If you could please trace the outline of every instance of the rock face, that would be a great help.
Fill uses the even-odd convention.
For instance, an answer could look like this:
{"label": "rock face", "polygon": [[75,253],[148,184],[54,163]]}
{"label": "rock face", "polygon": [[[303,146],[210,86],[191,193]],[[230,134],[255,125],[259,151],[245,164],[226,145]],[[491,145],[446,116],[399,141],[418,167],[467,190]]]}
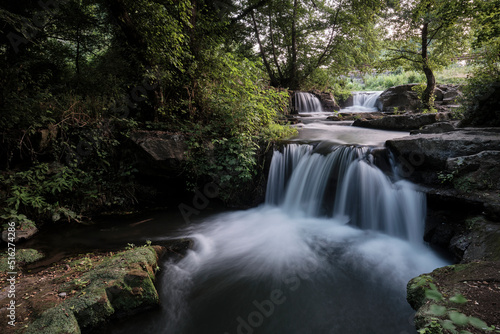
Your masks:
{"label": "rock face", "polygon": [[[429,211],[424,239],[432,244],[444,248],[455,256],[456,261],[469,261],[482,258],[483,251],[473,240],[480,240],[479,244],[486,245],[483,241],[493,237],[494,229],[490,225],[500,221],[500,157],[500,128],[465,128],[439,134],[420,134],[387,141],[386,145],[391,151],[400,165],[401,174],[409,179],[426,187]],[[475,216],[489,221],[480,226],[470,222]],[[470,226],[476,226],[472,231]]]}
{"label": "rock face", "polygon": [[444,106],[457,105],[462,94],[458,85],[437,85],[434,92],[435,96],[435,106]]}
{"label": "rock face", "polygon": [[424,126],[444,120],[448,120],[450,117],[449,113],[430,113],[428,114],[415,114],[395,115],[387,116],[377,119],[359,119],[354,122],[353,126],[386,130],[401,131],[408,131],[418,129]]}
{"label": "rock face", "polygon": [[323,111],[330,112],[336,111],[340,110],[340,107],[335,100],[332,94],[327,92],[322,92],[315,90],[314,90],[310,92],[315,95],[320,101]]}
{"label": "rock face", "polygon": [[133,155],[135,162],[134,166],[137,170],[137,175],[136,180],[138,184],[136,188],[136,196],[139,202],[147,204],[154,203],[165,203],[178,200],[188,196],[186,188],[186,180],[182,173],[186,162],[186,152],[188,148],[185,137],[181,135],[163,131],[136,131],[131,134],[129,143],[130,149]]}

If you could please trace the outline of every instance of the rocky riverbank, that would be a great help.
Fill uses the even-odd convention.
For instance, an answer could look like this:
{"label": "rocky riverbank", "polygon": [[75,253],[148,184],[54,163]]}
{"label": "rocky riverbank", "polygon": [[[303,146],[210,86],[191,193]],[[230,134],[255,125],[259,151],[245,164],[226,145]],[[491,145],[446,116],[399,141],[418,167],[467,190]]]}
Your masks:
{"label": "rocky riverbank", "polygon": [[[0,290],[0,316],[5,320],[10,313],[8,306],[10,300],[15,300],[14,326],[5,327],[5,333],[44,334],[63,334],[80,333],[102,325],[111,319],[123,317],[157,307],[159,303],[159,297],[155,285],[155,274],[159,268],[159,259],[166,255],[178,255],[184,253],[190,245],[190,240],[174,242],[171,246],[152,246],[130,247],[126,250],[106,253],[91,253],[67,258],[36,271],[28,270],[26,266],[29,261],[23,261],[15,281],[15,299],[9,298],[9,285]],[[0,275],[3,282],[10,278],[3,269]]]}
{"label": "rocky riverbank", "polygon": [[402,165],[402,173],[409,179],[423,186],[428,195],[429,208],[424,239],[434,246],[443,249],[450,254],[459,265],[440,268],[431,273],[422,275],[408,282],[408,301],[417,311],[415,324],[417,328],[425,333],[456,333],[461,330],[467,333],[484,333],[500,327],[500,318],[498,311],[500,300],[500,166],[500,128],[456,128],[453,123],[438,123],[414,132],[414,135],[388,141],[386,145]]}

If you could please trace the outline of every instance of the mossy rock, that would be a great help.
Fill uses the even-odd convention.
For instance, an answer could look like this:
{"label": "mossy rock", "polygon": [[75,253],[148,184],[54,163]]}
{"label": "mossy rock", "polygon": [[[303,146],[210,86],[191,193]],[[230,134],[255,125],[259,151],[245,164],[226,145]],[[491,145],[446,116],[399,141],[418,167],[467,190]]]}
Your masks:
{"label": "mossy rock", "polygon": [[16,253],[16,257],[17,261],[22,262],[26,264],[32,263],[44,258],[44,255],[35,249],[18,249]]}
{"label": "mossy rock", "polygon": [[[145,247],[138,247],[106,257],[100,263],[83,274],[78,280],[61,286],[62,290],[79,289],[78,294],[65,300],[62,304],[43,313],[40,318],[33,322],[25,333],[80,333],[80,329],[91,329],[113,317],[129,315],[159,305],[159,297],[154,284],[155,271],[157,267],[158,255],[163,252],[163,248]],[[58,322],[70,317],[70,322],[68,332],[63,329],[59,331]],[[49,326],[56,326],[53,332],[41,332],[40,329],[53,328]],[[80,261],[75,261],[76,265]]]}
{"label": "mossy rock", "polygon": [[91,287],[84,289],[82,293],[76,297],[70,299],[63,304],[71,310],[81,328],[85,328],[94,327],[106,321],[115,311],[110,302],[107,296],[105,288],[92,286]]}
{"label": "mossy rock", "polygon": [[500,261],[479,261],[471,263],[452,265],[436,269],[432,273],[419,276],[409,282],[407,288],[407,299],[411,306],[417,311],[414,320],[416,328],[421,333],[457,333],[463,331],[470,333],[483,333],[487,330],[491,330],[492,326],[499,328],[500,324],[494,305],[500,300]]}
{"label": "mossy rock", "polygon": [[408,282],[407,287],[407,300],[411,307],[416,310],[423,306],[425,303],[426,298],[425,291],[430,288],[430,283],[434,282],[433,278],[429,275],[425,274],[414,278]]}
{"label": "mossy rock", "polygon": [[[34,249],[16,249],[15,260],[16,258],[16,266],[19,267],[20,265],[32,263],[44,258],[44,255],[38,251]],[[11,271],[8,266],[8,257],[7,253],[2,253],[0,256],[0,272],[4,272]]]}
{"label": "mossy rock", "polygon": [[76,318],[72,312],[63,306],[57,306],[46,311],[28,327],[24,334],[80,334],[81,332],[79,325]]}

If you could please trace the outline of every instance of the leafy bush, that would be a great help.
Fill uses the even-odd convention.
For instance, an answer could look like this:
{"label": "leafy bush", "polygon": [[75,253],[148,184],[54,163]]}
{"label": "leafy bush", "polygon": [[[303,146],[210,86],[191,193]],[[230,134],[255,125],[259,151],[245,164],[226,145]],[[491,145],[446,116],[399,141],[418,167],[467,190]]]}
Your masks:
{"label": "leafy bush", "polygon": [[36,151],[21,169],[20,165],[14,170],[5,170],[0,173],[0,218],[9,221],[15,221],[21,230],[35,225],[35,222],[67,220],[79,222],[85,214],[134,202],[132,180],[134,171],[131,164],[127,159],[126,152],[122,153],[117,150],[119,143],[116,137],[125,134],[131,124],[124,125],[122,121],[112,122],[84,116],[85,122],[84,126],[77,126],[75,118],[69,117],[58,124],[58,139],[51,141],[53,157],[39,156]]}
{"label": "leafy bush", "polygon": [[218,181],[223,191],[220,195],[227,201],[233,193],[239,191],[244,185],[252,180],[256,173],[257,155],[260,142],[277,140],[295,134],[294,130],[278,124],[277,119],[278,115],[286,112],[288,105],[288,92],[284,90],[278,90],[267,86],[264,74],[257,64],[246,59],[237,59],[231,54],[219,51],[212,54],[214,67],[199,83],[199,88],[197,104],[200,110],[196,117],[190,124],[190,128],[186,129],[190,134],[189,151],[190,164],[189,168],[194,172],[195,179],[207,177]]}
{"label": "leafy bush", "polygon": [[[420,84],[412,87],[411,89],[416,92],[418,97],[423,104],[424,98],[424,92],[427,86],[424,84]],[[421,112],[426,113],[436,113],[437,111],[434,107],[435,94],[432,94],[429,100],[429,103],[431,107],[429,109],[425,109]]]}

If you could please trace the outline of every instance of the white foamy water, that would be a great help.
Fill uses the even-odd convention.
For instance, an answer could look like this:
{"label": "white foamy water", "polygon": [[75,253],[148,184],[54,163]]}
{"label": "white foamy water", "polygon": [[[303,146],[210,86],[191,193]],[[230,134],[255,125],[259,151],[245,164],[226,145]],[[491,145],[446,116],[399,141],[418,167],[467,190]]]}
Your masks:
{"label": "white foamy water", "polygon": [[164,309],[163,321],[158,321],[150,331],[158,333],[358,333],[398,333],[412,330],[411,319],[412,311],[405,301],[406,282],[413,277],[446,264],[422,244],[418,245],[374,231],[368,231],[347,225],[342,220],[297,216],[286,212],[283,208],[265,205],[251,210],[221,214],[192,228],[185,236],[195,239],[195,246],[180,263],[168,265],[164,280],[164,300],[170,307]]}

